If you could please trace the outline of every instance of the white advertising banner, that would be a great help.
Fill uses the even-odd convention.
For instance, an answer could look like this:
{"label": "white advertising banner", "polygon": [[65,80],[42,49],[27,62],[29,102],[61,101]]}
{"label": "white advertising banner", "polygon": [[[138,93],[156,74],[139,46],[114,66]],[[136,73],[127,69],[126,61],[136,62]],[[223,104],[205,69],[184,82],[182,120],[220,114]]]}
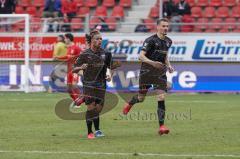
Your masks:
{"label": "white advertising banner", "polygon": [[[169,50],[169,57],[170,61],[208,61],[231,62],[240,62],[240,36],[224,35],[204,35],[206,36],[194,35],[191,36],[187,35],[176,35],[172,34],[169,36],[173,42],[171,47]],[[143,42],[149,36],[133,36],[127,35],[119,36],[110,36],[103,36],[103,47],[110,49],[113,54],[126,54],[126,61],[134,61],[138,60],[138,57],[142,47]]]}

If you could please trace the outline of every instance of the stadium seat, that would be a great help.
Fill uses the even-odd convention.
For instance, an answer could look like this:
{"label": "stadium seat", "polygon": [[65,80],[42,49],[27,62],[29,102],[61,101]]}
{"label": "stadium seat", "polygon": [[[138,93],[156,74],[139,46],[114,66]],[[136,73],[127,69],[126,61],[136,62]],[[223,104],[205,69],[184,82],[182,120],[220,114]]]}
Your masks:
{"label": "stadium seat", "polygon": [[180,28],[181,32],[193,32],[193,27],[192,27],[188,25],[182,25]]}
{"label": "stadium seat", "polygon": [[26,12],[32,16],[37,17],[38,15],[38,13],[36,7],[30,6],[28,8],[27,6]]}
{"label": "stadium seat", "polygon": [[227,7],[219,7],[216,11],[216,17],[223,18],[229,17],[229,8]]}
{"label": "stadium seat", "polygon": [[90,13],[90,8],[88,7],[82,7],[78,10],[77,15],[81,17],[83,16],[84,18],[85,15]]}
{"label": "stadium seat", "polygon": [[90,29],[94,29],[96,25],[100,24],[101,22],[101,21],[98,17],[94,17],[90,19]]}
{"label": "stadium seat", "polygon": [[98,0],[88,0],[86,1],[85,2],[85,6],[90,7],[96,7],[98,4]]}
{"label": "stadium seat", "polygon": [[204,7],[208,6],[208,0],[197,0],[195,4],[195,6]]}
{"label": "stadium seat", "polygon": [[96,8],[94,15],[95,16],[103,17],[107,17],[107,8],[104,6],[100,6]]}
{"label": "stadium seat", "polygon": [[208,25],[207,25],[209,22],[210,21],[206,18],[200,18],[196,21],[196,25],[194,26],[194,30],[204,30],[208,28]]}
{"label": "stadium seat", "polygon": [[77,7],[79,8],[84,6],[84,0],[75,0],[76,4],[77,2]]}
{"label": "stadium seat", "polygon": [[212,18],[216,16],[214,7],[206,7],[203,13],[204,13],[203,16],[204,17],[208,18]]}
{"label": "stadium seat", "polygon": [[[181,0],[173,0],[173,2],[175,5]],[[165,0],[163,1],[167,1],[169,0]],[[158,5],[160,2],[159,0]]]}
{"label": "stadium seat", "polygon": [[33,6],[38,7],[43,7],[44,5],[44,1],[42,0],[34,0],[33,2]]}
{"label": "stadium seat", "polygon": [[102,5],[106,7],[113,7],[115,4],[115,0],[103,0],[103,1]]}
{"label": "stadium seat", "polygon": [[185,23],[193,23],[194,20],[193,17],[192,17],[189,15],[185,15],[183,16],[182,17],[182,22]]}
{"label": "stadium seat", "polygon": [[112,17],[108,17],[105,21],[108,26],[110,31],[115,31],[117,27],[117,23],[116,18]]}
{"label": "stadium seat", "polygon": [[232,8],[232,12],[231,17],[238,18],[240,18],[240,6],[237,6]]}
{"label": "stadium seat", "polygon": [[130,8],[132,5],[132,0],[120,0],[119,5],[123,7]]}
{"label": "stadium seat", "polygon": [[[227,18],[226,17],[225,22],[226,23],[223,27],[224,29],[233,30],[237,28],[236,22],[237,24],[237,22],[235,18]],[[231,24],[227,24],[228,23],[233,23]]]}
{"label": "stadium seat", "polygon": [[19,6],[16,6],[15,11],[16,14],[21,14],[25,13],[25,9],[24,11],[23,7]]}
{"label": "stadium seat", "polygon": [[31,0],[19,0],[18,3],[19,6],[26,7],[31,6]]}
{"label": "stadium seat", "polygon": [[188,3],[190,7],[196,6],[195,5],[195,0],[187,0]]}
{"label": "stadium seat", "polygon": [[155,6],[151,8],[149,15],[150,18],[159,18],[159,8],[156,6]]}
{"label": "stadium seat", "polygon": [[124,17],[125,16],[124,11],[124,9],[120,6],[115,6],[112,11],[111,17],[112,16],[116,18],[120,18],[120,19]]}
{"label": "stadium seat", "polygon": [[219,23],[223,23],[223,20],[220,18],[213,18],[210,23],[212,24],[208,26],[210,27],[207,28],[212,29],[220,29],[224,26]]}
{"label": "stadium seat", "polygon": [[202,33],[204,31],[202,29],[194,27],[193,32]]}
{"label": "stadium seat", "polygon": [[155,21],[152,19],[143,19],[143,22],[147,28],[147,29],[151,30],[155,28]]}
{"label": "stadium seat", "polygon": [[222,6],[222,0],[210,0],[209,5],[209,6],[214,7],[218,7]]}
{"label": "stadium seat", "polygon": [[233,32],[235,32],[240,33],[240,28],[236,28],[238,29],[234,29]]}
{"label": "stadium seat", "polygon": [[81,18],[72,18],[71,23],[71,29],[74,31],[78,31],[83,29],[84,27],[83,22]]}
{"label": "stadium seat", "polygon": [[224,6],[231,7],[235,6],[236,4],[236,0],[223,0],[223,2]]}
{"label": "stadium seat", "polygon": [[232,31],[225,28],[222,29],[220,29],[219,32],[222,33],[228,33]]}
{"label": "stadium seat", "polygon": [[199,18],[202,17],[202,11],[201,7],[192,7],[191,10],[191,16],[195,18]]}
{"label": "stadium seat", "polygon": [[185,23],[185,25],[183,25],[181,26],[181,30],[184,32],[189,32],[187,31],[192,32],[194,27],[193,25],[186,24],[188,23],[193,23],[194,19],[189,15],[184,15],[182,18],[182,23]]}
{"label": "stadium seat", "polygon": [[212,29],[206,29],[205,32],[209,33],[213,33],[218,32],[216,30]]}

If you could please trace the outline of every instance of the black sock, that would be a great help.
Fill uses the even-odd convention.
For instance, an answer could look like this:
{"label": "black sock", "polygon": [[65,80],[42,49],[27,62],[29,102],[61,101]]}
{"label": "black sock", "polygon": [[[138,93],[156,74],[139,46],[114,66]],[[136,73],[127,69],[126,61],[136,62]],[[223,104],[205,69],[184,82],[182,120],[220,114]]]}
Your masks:
{"label": "black sock", "polygon": [[131,100],[129,102],[130,105],[135,105],[133,104],[139,103],[138,95],[134,95],[136,96],[133,96]]}
{"label": "black sock", "polygon": [[100,119],[99,121],[99,117],[100,116],[96,117],[93,119],[94,126],[96,131],[99,130],[100,130],[99,127]]}
{"label": "black sock", "polygon": [[165,113],[165,101],[158,101],[158,109],[157,111],[159,122],[160,127],[162,125],[164,125]]}
{"label": "black sock", "polygon": [[92,128],[92,119],[90,113],[91,115],[91,111],[87,111],[86,114],[86,121],[88,132],[88,134],[93,133]]}

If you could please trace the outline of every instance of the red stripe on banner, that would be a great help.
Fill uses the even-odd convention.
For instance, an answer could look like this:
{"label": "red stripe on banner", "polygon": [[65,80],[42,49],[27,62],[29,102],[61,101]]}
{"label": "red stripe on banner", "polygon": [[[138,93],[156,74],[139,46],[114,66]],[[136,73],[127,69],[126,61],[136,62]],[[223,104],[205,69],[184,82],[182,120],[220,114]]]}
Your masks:
{"label": "red stripe on banner", "polygon": [[[15,59],[17,58],[21,59],[24,58],[24,38],[22,37],[1,37],[0,40],[0,58],[11,58]],[[54,45],[56,42],[56,37],[31,37],[30,40],[30,58],[43,58],[43,60],[48,58],[52,58]],[[73,40],[75,40],[75,43],[83,49],[85,48],[85,38],[83,37],[77,37]]]}

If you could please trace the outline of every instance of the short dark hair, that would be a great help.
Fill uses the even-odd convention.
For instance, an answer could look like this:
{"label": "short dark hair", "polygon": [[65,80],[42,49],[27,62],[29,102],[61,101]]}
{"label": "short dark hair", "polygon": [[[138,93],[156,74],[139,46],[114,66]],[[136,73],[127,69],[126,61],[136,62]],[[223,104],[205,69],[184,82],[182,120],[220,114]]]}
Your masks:
{"label": "short dark hair", "polygon": [[168,22],[169,24],[169,20],[166,18],[162,18],[157,20],[157,25],[158,25],[162,22]]}
{"label": "short dark hair", "polygon": [[69,41],[74,41],[74,37],[73,34],[69,33],[66,33],[65,36],[67,38],[71,40]]}

